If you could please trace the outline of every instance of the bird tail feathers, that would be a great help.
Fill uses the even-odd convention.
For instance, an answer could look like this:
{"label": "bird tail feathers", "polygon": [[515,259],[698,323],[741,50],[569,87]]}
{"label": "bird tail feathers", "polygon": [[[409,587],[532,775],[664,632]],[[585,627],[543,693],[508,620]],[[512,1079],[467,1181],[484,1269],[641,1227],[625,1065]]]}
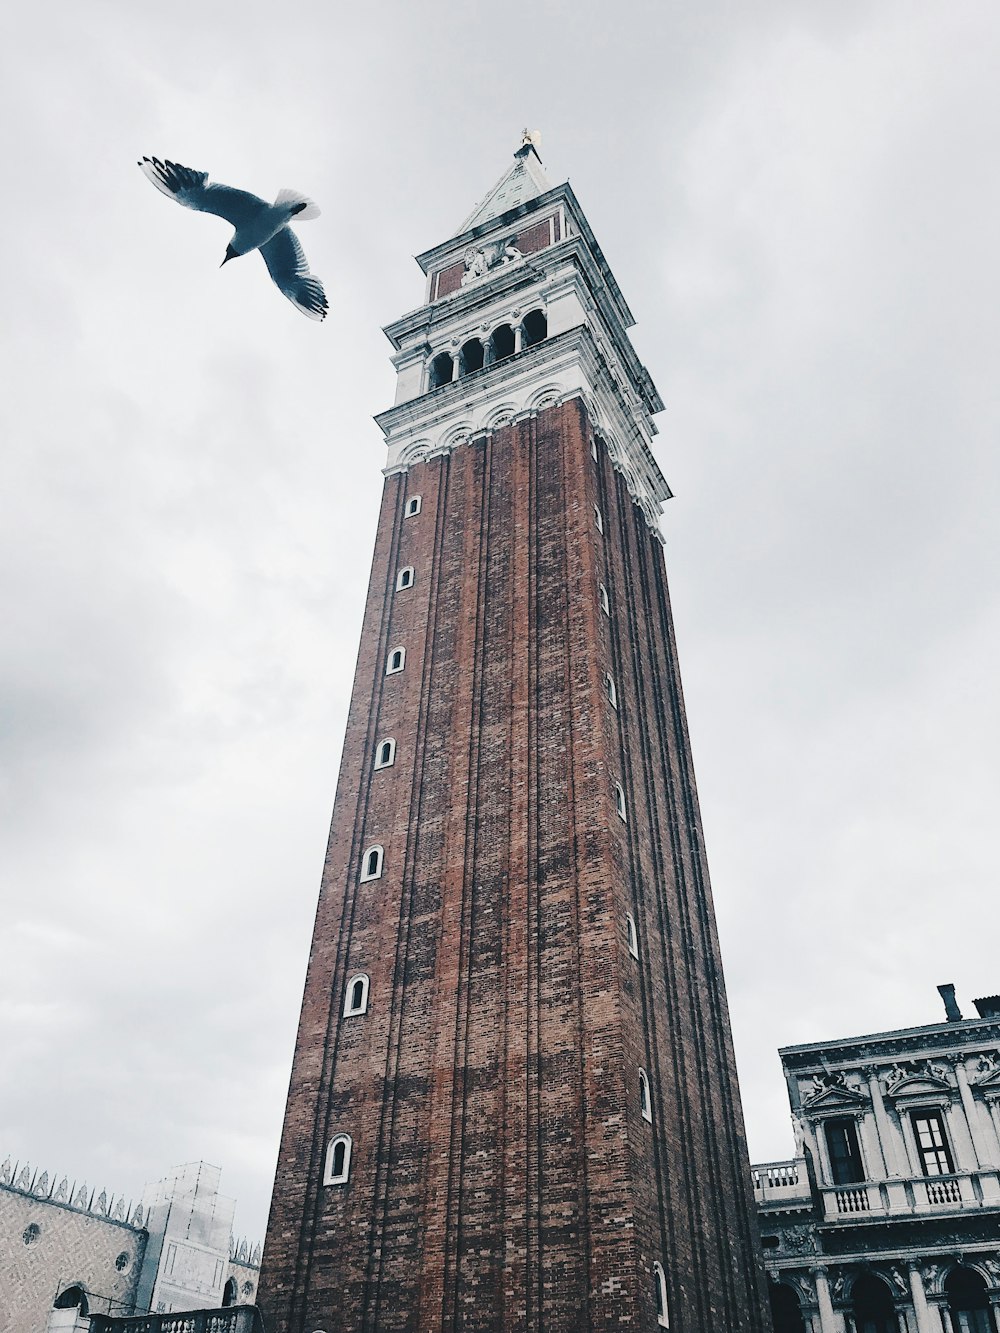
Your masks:
{"label": "bird tail feathers", "polygon": [[320,216],[320,209],[311,199],[297,191],[283,188],[278,194],[275,201],[275,206],[289,206],[292,215],[298,221],[309,220]]}

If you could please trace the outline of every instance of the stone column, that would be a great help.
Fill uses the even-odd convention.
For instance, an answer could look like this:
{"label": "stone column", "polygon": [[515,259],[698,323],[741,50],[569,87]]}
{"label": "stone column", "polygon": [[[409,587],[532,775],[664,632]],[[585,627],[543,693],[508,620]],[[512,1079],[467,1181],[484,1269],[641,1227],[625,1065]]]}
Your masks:
{"label": "stone column", "polygon": [[963,1056],[957,1056],[954,1067],[958,1089],[966,1117],[978,1166],[992,1165],[991,1154],[986,1143],[980,1118],[980,1110],[971,1092]]}
{"label": "stone column", "polygon": [[815,1283],[821,1333],[842,1333],[841,1323],[835,1315],[832,1304],[826,1267],[819,1266],[809,1269]]}
{"label": "stone column", "polygon": [[926,1297],[922,1276],[919,1264],[911,1261],[907,1266],[910,1286],[918,1333],[938,1333],[932,1320]]}
{"label": "stone column", "polygon": [[864,1071],[867,1077],[872,1106],[887,1173],[891,1177],[902,1177],[909,1174],[900,1159],[900,1145],[897,1140],[896,1130],[887,1113],[876,1068],[870,1067]]}
{"label": "stone column", "polygon": [[522,349],[523,343],[523,325],[519,321],[514,327],[514,355],[518,354]]}

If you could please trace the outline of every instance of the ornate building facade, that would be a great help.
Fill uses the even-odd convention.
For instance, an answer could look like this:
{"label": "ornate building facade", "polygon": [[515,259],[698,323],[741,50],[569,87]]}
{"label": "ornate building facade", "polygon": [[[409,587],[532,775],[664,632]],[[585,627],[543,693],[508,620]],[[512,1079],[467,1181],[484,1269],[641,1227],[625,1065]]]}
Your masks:
{"label": "ornate building facade", "polygon": [[946,1022],[903,1030],[786,1048],[780,1051],[796,1130],[796,1156],[789,1161],[754,1166],[753,1176],[777,1333],[997,1333],[1000,1316],[1000,997],[976,1000],[977,1016],[963,1020],[950,985],[944,987]]}
{"label": "ornate building facade", "polygon": [[387,328],[397,372],[396,404],[377,418],[389,448],[372,574],[300,1022],[261,1277],[261,1306],[269,1333],[405,1330],[673,1330],[756,1333],[768,1324],[739,1098],[658,524],[668,489],[650,449],[661,399],[627,337],[632,315],[572,189],[548,181],[529,135],[510,168],[454,236],[418,257],[427,280],[423,305]]}
{"label": "ornate building facade", "polygon": [[173,1169],[163,1180],[147,1187],[137,1204],[115,1194],[7,1159],[0,1167],[0,1332],[5,1333],[42,1333],[47,1328],[85,1326],[89,1315],[129,1316],[140,1313],[255,1303],[261,1248],[231,1237],[234,1203],[219,1194],[219,1169],[200,1162]]}

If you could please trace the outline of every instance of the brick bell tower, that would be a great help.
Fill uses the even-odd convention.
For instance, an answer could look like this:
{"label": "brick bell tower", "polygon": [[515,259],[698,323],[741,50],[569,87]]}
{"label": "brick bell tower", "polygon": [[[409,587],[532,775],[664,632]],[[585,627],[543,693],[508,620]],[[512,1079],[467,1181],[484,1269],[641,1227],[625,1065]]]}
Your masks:
{"label": "brick bell tower", "polygon": [[428,279],[424,305],[387,327],[398,375],[395,405],[377,418],[389,448],[371,579],[295,1054],[260,1284],[267,1333],[325,1333],[675,1330],[679,1333],[755,1333],[768,1327],[733,1054],[657,519],[669,491],[649,448],[661,399],[626,336],[634,320],[571,188],[547,180],[532,137],[526,135],[511,167],[454,236],[417,258]]}

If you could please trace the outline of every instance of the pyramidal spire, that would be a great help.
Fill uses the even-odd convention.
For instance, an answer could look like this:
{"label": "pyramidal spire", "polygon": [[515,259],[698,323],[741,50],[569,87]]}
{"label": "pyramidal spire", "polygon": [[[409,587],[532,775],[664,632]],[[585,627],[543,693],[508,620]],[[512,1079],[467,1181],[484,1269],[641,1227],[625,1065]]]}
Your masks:
{"label": "pyramidal spire", "polygon": [[457,231],[458,235],[542,194],[553,187],[544,169],[538,150],[541,140],[540,132],[524,129],[522,141],[515,153],[512,165],[506,170],[487,195]]}

